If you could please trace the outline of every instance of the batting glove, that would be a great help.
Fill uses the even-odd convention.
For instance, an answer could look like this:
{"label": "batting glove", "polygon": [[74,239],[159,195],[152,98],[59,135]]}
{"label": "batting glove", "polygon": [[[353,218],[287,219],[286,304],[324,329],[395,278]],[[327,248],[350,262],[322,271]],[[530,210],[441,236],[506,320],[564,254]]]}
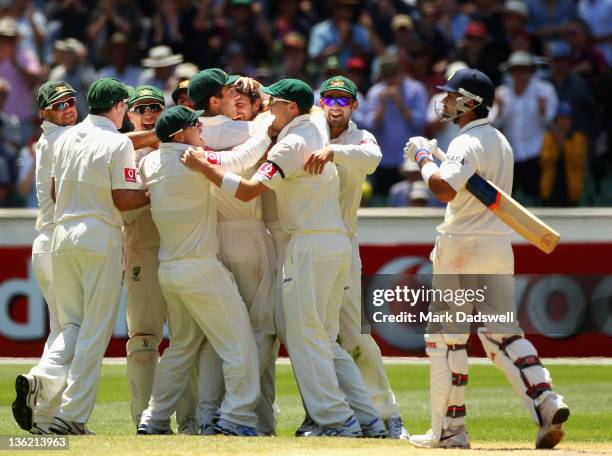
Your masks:
{"label": "batting glove", "polygon": [[404,158],[414,161],[418,164],[426,158],[433,161],[433,153],[437,148],[437,140],[435,139],[430,140],[424,137],[418,136],[414,137],[411,137],[404,148]]}

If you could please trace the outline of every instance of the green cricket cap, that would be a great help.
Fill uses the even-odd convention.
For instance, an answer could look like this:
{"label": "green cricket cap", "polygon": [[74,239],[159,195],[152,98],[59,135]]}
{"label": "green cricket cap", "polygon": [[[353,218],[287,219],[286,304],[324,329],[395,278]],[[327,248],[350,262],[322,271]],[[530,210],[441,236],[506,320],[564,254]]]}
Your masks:
{"label": "green cricket cap", "polygon": [[217,90],[227,85],[231,85],[239,79],[239,75],[229,75],[224,71],[218,68],[202,70],[194,76],[189,83],[188,92],[189,97],[197,104],[209,98]]}
{"label": "green cricket cap", "polygon": [[134,88],[130,95],[128,102],[128,107],[131,108],[133,107],[135,103],[141,100],[148,99],[159,101],[164,107],[165,101],[163,92],[159,88],[149,85],[141,85]]}
{"label": "green cricket cap", "polygon": [[263,92],[272,96],[295,102],[302,111],[310,110],[312,108],[314,101],[314,94],[310,86],[305,82],[301,80],[288,78],[289,79],[282,79],[271,85],[263,88]]}
{"label": "green cricket cap", "polygon": [[319,92],[322,96],[325,92],[334,90],[345,92],[349,94],[354,98],[356,98],[357,92],[357,88],[355,84],[349,79],[343,76],[335,76],[326,80],[322,83],[320,87]]}
{"label": "green cricket cap", "polygon": [[129,99],[129,94],[127,86],[119,80],[112,78],[102,78],[91,84],[87,92],[87,102],[90,109],[103,110],[109,110],[116,102]]}
{"label": "green cricket cap", "polygon": [[178,104],[178,98],[180,94],[184,89],[187,93],[190,82],[191,81],[187,79],[180,82],[173,91],[171,95],[172,98],[175,104]]}
{"label": "green cricket cap", "polygon": [[63,81],[50,81],[41,85],[37,91],[36,98],[37,103],[40,109],[45,109],[59,99],[67,95],[72,95],[76,94],[76,90],[69,84]]}
{"label": "green cricket cap", "polygon": [[174,106],[163,111],[157,120],[155,127],[156,136],[159,138],[162,143],[173,142],[172,136],[177,133],[190,123],[202,116],[203,112],[202,110],[196,111],[184,106]]}

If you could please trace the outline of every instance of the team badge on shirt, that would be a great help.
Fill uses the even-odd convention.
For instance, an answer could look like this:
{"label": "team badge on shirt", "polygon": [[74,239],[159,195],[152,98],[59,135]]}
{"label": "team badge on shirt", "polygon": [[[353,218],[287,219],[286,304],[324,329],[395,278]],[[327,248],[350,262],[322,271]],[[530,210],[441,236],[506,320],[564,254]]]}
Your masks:
{"label": "team badge on shirt", "polygon": [[268,162],[264,163],[263,163],[257,171],[257,173],[269,179],[271,179],[278,173],[278,169],[274,164]]}
{"label": "team badge on shirt", "polygon": [[124,178],[126,182],[136,183],[137,181],[136,175],[137,173],[136,169],[132,168],[124,168]]}

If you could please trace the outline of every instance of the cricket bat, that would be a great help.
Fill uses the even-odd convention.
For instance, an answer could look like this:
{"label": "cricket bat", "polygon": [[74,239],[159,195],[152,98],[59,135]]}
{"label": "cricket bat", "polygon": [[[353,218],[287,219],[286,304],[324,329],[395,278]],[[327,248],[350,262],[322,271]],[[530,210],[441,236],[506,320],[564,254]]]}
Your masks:
{"label": "cricket bat", "polygon": [[[475,174],[466,182],[466,189],[471,193],[499,218],[515,231],[546,254],[550,254],[556,247],[560,240],[560,234],[529,211],[493,183]],[[432,154],[438,159],[443,162],[447,155],[437,147]]]}

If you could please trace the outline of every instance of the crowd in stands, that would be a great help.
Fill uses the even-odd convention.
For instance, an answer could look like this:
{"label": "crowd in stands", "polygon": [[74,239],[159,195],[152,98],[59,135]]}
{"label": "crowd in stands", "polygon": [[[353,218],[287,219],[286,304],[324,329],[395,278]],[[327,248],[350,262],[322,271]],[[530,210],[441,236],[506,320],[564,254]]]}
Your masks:
{"label": "crowd in stands", "polygon": [[435,108],[441,97],[436,87],[460,67],[469,66],[484,71],[498,88],[490,121],[505,134],[513,147],[515,160],[514,196],[525,204],[551,206],[608,205],[612,204],[612,0],[307,0],[0,0],[0,207],[37,207],[33,185],[35,168],[34,145],[41,130],[32,92],[45,80],[66,80],[79,92],[77,102],[81,119],[87,114],[85,94],[90,83],[101,77],[115,77],[130,85],[151,84],[163,89],[171,106],[171,94],[178,82],[205,68],[220,67],[229,73],[251,76],[265,85],[285,77],[301,78],[315,87],[328,76],[342,73],[357,83],[359,106],[353,120],[376,136],[384,155],[365,192],[364,204],[380,206],[436,206],[415,170],[403,161],[402,150],[408,138],[417,135],[436,137],[444,150],[460,129],[452,123],[440,123]]}

